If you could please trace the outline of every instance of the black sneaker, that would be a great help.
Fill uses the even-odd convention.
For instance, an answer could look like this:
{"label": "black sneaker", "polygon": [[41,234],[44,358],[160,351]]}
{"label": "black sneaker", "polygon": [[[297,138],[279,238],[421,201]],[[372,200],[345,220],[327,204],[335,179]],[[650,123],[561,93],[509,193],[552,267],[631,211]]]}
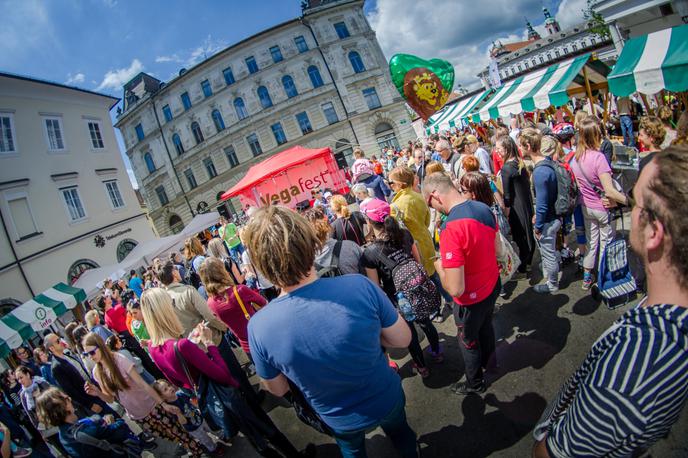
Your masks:
{"label": "black sneaker", "polygon": [[478,394],[486,392],[486,386],[484,381],[481,381],[479,385],[475,387],[468,386],[467,382],[463,381],[459,381],[451,385],[450,389],[452,393],[457,395],[462,396],[474,393]]}

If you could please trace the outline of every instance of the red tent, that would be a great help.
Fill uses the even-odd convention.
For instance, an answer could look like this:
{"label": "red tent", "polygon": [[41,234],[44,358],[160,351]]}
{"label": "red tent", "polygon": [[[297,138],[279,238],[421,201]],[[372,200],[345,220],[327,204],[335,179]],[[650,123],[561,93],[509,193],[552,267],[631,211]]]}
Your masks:
{"label": "red tent", "polygon": [[257,189],[266,185],[268,181],[274,181],[279,177],[285,177],[287,170],[299,167],[305,170],[318,170],[317,165],[322,164],[320,169],[324,168],[331,177],[335,191],[347,186],[341,172],[338,168],[332,152],[330,148],[308,149],[301,146],[295,146],[282,152],[276,154],[258,164],[251,167],[240,181],[222,195],[222,201],[238,195],[254,201],[256,205],[260,205],[258,194],[262,192]]}

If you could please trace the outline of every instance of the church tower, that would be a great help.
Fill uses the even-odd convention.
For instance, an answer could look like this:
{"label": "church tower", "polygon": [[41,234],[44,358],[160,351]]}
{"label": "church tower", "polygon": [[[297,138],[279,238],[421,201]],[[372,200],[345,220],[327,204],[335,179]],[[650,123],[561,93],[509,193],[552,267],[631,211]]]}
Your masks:
{"label": "church tower", "polygon": [[528,41],[535,41],[541,39],[541,37],[537,31],[533,28],[531,23],[526,19],[526,23],[528,35]]}
{"label": "church tower", "polygon": [[560,25],[556,19],[552,17],[550,13],[546,7],[543,7],[543,11],[545,18],[545,27],[547,31],[551,35],[557,33],[561,31]]}

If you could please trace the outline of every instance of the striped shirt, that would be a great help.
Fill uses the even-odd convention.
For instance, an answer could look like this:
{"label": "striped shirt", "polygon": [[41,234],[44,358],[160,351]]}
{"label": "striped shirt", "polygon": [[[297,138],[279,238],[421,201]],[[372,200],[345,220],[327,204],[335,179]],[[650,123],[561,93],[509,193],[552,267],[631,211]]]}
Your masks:
{"label": "striped shirt", "polygon": [[645,450],[658,440],[666,436],[678,418],[688,395],[688,309],[666,304],[634,309],[624,314],[595,343],[582,365],[567,381],[552,404],[546,410],[534,432],[535,439],[540,440],[547,433],[546,446],[551,457],[596,456],[629,456],[635,451]]}

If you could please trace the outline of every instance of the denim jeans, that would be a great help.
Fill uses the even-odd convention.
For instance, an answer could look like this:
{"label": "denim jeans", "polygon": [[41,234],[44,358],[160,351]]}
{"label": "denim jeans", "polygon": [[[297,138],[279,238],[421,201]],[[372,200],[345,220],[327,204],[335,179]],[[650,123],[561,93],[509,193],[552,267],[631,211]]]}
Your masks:
{"label": "denim jeans", "polygon": [[622,134],[624,141],[624,145],[633,147],[635,144],[633,132],[633,126],[632,117],[629,115],[620,115],[620,123]]}
{"label": "denim jeans", "polygon": [[560,268],[560,255],[556,248],[557,235],[562,223],[560,219],[556,219],[544,224],[540,238],[538,242],[540,250],[542,266],[543,276],[551,290],[558,287],[558,276]]}
{"label": "denim jeans", "polygon": [[244,249],[243,244],[239,244],[239,245],[229,248],[230,256],[239,264],[241,264],[241,257],[244,251]]}
{"label": "denim jeans", "polygon": [[453,299],[451,295],[443,288],[439,275],[436,271],[434,274],[429,277],[432,282],[433,282],[443,298],[444,298],[445,302],[453,303]]}
{"label": "denim jeans", "polygon": [[367,458],[365,446],[365,434],[376,426],[380,426],[392,442],[399,455],[403,458],[418,458],[417,449],[416,434],[407,423],[405,411],[405,397],[402,392],[402,396],[396,405],[378,424],[364,430],[350,431],[346,431],[334,430],[335,439],[339,447],[343,458]]}

